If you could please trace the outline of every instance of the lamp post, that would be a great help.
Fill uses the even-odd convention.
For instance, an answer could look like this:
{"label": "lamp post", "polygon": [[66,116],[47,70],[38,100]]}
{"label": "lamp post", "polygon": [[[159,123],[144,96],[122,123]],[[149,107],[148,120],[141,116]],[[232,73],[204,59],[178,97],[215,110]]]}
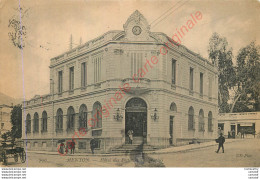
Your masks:
{"label": "lamp post", "polygon": [[114,120],[115,119],[118,121],[122,119],[124,117],[120,114],[120,110],[121,109],[117,108],[116,113],[114,116]]}
{"label": "lamp post", "polygon": [[159,119],[159,117],[157,113],[158,113],[157,109],[155,107],[154,112],[154,114],[151,114],[151,118],[155,121]]}

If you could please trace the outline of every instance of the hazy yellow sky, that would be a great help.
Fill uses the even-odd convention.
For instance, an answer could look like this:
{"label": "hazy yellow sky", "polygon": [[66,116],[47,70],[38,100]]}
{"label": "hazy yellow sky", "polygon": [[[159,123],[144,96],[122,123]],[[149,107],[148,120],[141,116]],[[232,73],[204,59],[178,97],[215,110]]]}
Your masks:
{"label": "hazy yellow sky", "polygon": [[[24,39],[25,47],[22,51],[14,47],[9,39],[8,32],[12,30],[7,26],[11,17],[19,17],[19,12],[15,9],[19,7],[19,0],[0,0],[0,74],[1,78],[0,83],[0,92],[13,97],[19,98],[23,97],[23,86],[25,91],[25,98],[28,99],[32,97],[36,94],[45,94],[49,93],[49,70],[50,58],[58,55],[69,49],[69,42],[70,34],[72,34],[74,43],[79,44],[80,36],[84,43],[110,30],[123,30],[123,25],[131,14],[137,9],[145,16],[149,23],[160,16],[173,6],[177,7],[186,2],[185,4],[176,10],[155,26],[151,25],[151,31],[156,32],[163,32],[171,37],[176,32],[176,28],[180,28],[184,24],[190,19],[190,14],[200,10],[203,15],[203,19],[183,38],[182,44],[197,53],[200,53],[203,57],[207,58],[208,41],[214,31],[226,37],[235,55],[239,49],[247,45],[254,40],[259,44],[260,34],[259,36],[260,28],[259,22],[260,16],[260,5],[259,1],[244,0],[227,1],[221,0],[214,1],[204,0],[197,1],[193,0],[187,1],[161,1],[157,0],[145,1],[138,0],[134,1],[113,0],[115,1],[73,0],[21,0],[21,6],[24,10],[28,9],[26,14],[22,19],[22,23],[27,27],[27,38]],[[23,62],[24,69],[22,72],[22,63]]]}

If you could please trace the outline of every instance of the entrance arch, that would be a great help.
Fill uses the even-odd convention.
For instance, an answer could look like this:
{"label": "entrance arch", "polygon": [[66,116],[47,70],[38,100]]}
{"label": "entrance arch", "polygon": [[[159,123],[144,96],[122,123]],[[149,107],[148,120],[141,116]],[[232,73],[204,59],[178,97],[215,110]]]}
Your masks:
{"label": "entrance arch", "polygon": [[129,138],[127,134],[129,130],[132,130],[133,132],[133,144],[135,144],[146,143],[147,139],[147,106],[146,102],[142,99],[137,97],[133,98],[132,98],[126,103],[125,118],[125,133],[126,139],[125,141],[127,145],[129,142]]}

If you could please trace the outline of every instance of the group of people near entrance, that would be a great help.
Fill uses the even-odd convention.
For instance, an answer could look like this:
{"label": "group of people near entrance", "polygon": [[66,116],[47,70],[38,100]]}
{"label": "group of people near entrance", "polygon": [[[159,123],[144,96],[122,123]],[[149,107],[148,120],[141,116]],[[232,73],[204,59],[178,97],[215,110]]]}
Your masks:
{"label": "group of people near entrance", "polygon": [[132,144],[133,140],[133,132],[134,134],[133,130],[128,130],[127,135],[128,135],[129,143],[130,144]]}
{"label": "group of people near entrance", "polygon": [[228,138],[235,138],[236,134],[235,135],[235,130],[234,129],[230,131],[228,131]]}
{"label": "group of people near entrance", "polygon": [[71,154],[74,154],[75,150],[75,143],[73,139],[72,142],[67,142],[65,145],[62,141],[60,145],[59,152],[62,154],[66,153],[70,150],[69,149],[71,150]]}
{"label": "group of people near entrance", "polygon": [[228,131],[228,138],[245,138],[245,134],[246,136],[247,138],[247,133],[248,135],[250,131],[251,133],[249,134],[252,134],[254,137],[254,139],[256,134],[255,130],[252,129],[251,131],[246,130],[246,129],[243,128],[241,129],[240,130],[237,134],[237,136],[235,130],[234,129],[230,131]]}
{"label": "group of people near entrance", "polygon": [[[61,154],[67,153],[69,148],[71,150],[71,154],[74,154],[75,150],[75,143],[73,139],[72,142],[66,144],[68,145],[66,145],[62,142],[60,146],[60,150],[59,148]],[[216,152],[217,153],[219,152],[220,148],[222,148],[222,152],[224,153],[224,149],[225,137],[224,138],[223,133],[220,133],[220,135],[216,140],[216,141],[218,144],[218,148]],[[92,138],[90,141],[90,148],[93,155],[94,153],[94,149],[98,147],[98,141],[96,139]],[[133,140],[133,134],[134,134],[133,130],[129,129],[127,133],[129,141],[129,144],[132,144]]]}
{"label": "group of people near entrance", "polygon": [[[65,145],[63,142],[61,142],[59,150],[60,154],[64,154],[68,153],[69,149],[71,150],[71,154],[74,154],[75,152],[75,145],[76,145],[74,141],[76,139],[72,139],[71,142],[67,142]],[[90,148],[93,155],[94,153],[94,149],[97,148],[98,148],[98,140],[93,138],[90,141]]]}

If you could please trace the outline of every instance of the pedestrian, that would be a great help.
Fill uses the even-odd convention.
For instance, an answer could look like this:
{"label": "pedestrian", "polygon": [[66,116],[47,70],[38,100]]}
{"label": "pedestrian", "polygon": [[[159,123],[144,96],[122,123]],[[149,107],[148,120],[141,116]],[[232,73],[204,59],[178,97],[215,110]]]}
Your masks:
{"label": "pedestrian", "polygon": [[66,155],[69,150],[69,146],[67,142],[66,144],[65,142],[64,147],[65,150],[64,150],[66,153]]}
{"label": "pedestrian", "polygon": [[223,145],[225,141],[225,138],[221,132],[220,135],[220,136],[217,140],[216,138],[216,142],[220,145],[218,145],[218,150],[215,152],[218,153],[220,149],[220,147],[222,147],[222,151],[224,154],[224,145]]}
{"label": "pedestrian", "polygon": [[60,153],[63,154],[64,154],[64,149],[65,147],[63,141],[60,145]]}
{"label": "pedestrian", "polygon": [[129,143],[132,144],[133,138],[133,130],[130,130],[128,131]]}
{"label": "pedestrian", "polygon": [[228,131],[228,138],[231,138],[231,131]]}
{"label": "pedestrian", "polygon": [[245,132],[244,128],[242,128],[241,133],[241,138],[244,138]]}
{"label": "pedestrian", "polygon": [[219,134],[223,131],[221,131],[221,127],[218,127],[218,135],[221,135]]}
{"label": "pedestrian", "polygon": [[239,130],[238,134],[238,138],[241,138],[241,132]]}
{"label": "pedestrian", "polygon": [[92,138],[90,142],[90,146],[92,154],[94,154],[94,150],[96,146],[96,143],[94,138]]}
{"label": "pedestrian", "polygon": [[235,130],[233,128],[232,133],[232,138],[235,138]]}
{"label": "pedestrian", "polygon": [[71,144],[70,142],[71,154],[74,154],[75,150],[75,143],[73,139],[72,140]]}

